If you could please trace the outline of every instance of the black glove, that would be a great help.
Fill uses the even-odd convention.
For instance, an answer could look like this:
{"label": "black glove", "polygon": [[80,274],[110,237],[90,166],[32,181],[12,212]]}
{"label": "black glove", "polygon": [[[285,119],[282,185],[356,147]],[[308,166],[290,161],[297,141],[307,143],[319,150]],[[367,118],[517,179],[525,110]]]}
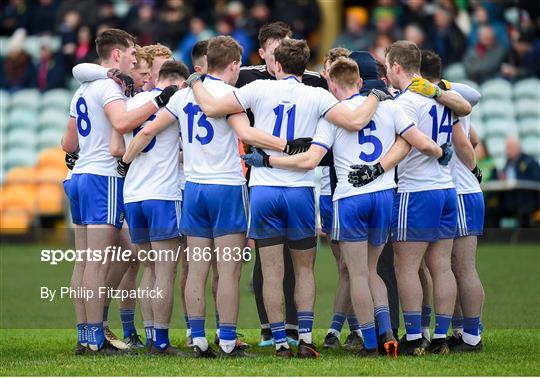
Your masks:
{"label": "black glove", "polygon": [[444,166],[448,165],[449,162],[453,154],[453,148],[451,143],[446,143],[441,146],[441,148],[443,153],[441,157],[438,160],[439,164],[443,165]]}
{"label": "black glove", "polygon": [[78,153],[76,152],[72,153],[66,153],[65,157],[65,161],[66,165],[69,170],[73,170],[75,164],[79,157]]}
{"label": "black glove", "polygon": [[451,83],[448,81],[444,79],[441,79],[439,83],[437,84],[439,88],[446,91],[451,89]]}
{"label": "black glove", "polygon": [[156,104],[159,108],[166,106],[170,99],[178,89],[178,86],[174,85],[170,85],[172,86],[165,87],[161,93],[157,96],[154,99],[154,100]]}
{"label": "black glove", "polygon": [[384,169],[380,163],[376,163],[375,165],[352,165],[349,167],[353,170],[349,172],[348,177],[348,182],[352,184],[355,187],[361,187],[368,184],[373,181],[385,172]]}
{"label": "black glove", "polygon": [[286,154],[292,155],[304,152],[308,150],[311,144],[312,138],[298,138],[291,141],[287,141],[287,144],[283,152],[288,153]]}
{"label": "black glove", "polygon": [[130,97],[134,95],[134,82],[132,78],[128,75],[124,74],[118,69],[111,68],[107,73],[107,76],[113,80],[121,87],[123,92],[126,97]]}
{"label": "black glove", "polygon": [[483,174],[481,169],[477,166],[475,166],[475,168],[471,171],[476,178],[479,184],[480,183],[482,182]]}
{"label": "black glove", "polygon": [[392,100],[393,98],[393,96],[388,93],[387,92],[380,89],[373,88],[375,89],[371,89],[368,95],[373,95],[377,97],[378,101]]}
{"label": "black glove", "polygon": [[128,163],[123,162],[123,160],[122,159],[118,159],[118,162],[117,171],[123,179],[124,178],[125,178],[129,169],[130,164]]}

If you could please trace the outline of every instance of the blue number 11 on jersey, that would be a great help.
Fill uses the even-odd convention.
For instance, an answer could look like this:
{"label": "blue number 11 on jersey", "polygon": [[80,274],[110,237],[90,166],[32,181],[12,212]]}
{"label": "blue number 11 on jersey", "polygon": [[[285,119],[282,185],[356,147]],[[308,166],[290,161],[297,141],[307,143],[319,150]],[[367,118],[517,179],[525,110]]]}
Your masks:
{"label": "blue number 11 on jersey", "polygon": [[[286,112],[287,116],[287,123],[286,140],[290,141],[294,140],[294,127],[296,111],[296,105],[292,105]],[[273,110],[276,115],[276,119],[272,135],[277,137],[281,137],[281,129],[283,120],[285,105],[281,104],[274,108]]]}

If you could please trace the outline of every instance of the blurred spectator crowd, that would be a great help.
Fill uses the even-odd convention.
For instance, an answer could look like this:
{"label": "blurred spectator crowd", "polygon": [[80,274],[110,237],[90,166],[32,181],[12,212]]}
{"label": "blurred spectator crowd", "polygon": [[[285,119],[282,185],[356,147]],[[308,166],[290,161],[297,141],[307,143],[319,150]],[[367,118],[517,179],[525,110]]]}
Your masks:
{"label": "blurred spectator crowd", "polygon": [[[24,88],[36,88],[43,90],[66,87],[73,66],[78,63],[96,61],[94,39],[101,31],[110,27],[122,28],[135,35],[140,45],[160,43],[173,49],[176,57],[190,64],[190,51],[195,42],[219,34],[233,35],[244,48],[243,64],[259,64],[257,35],[259,27],[266,22],[278,20],[286,22],[293,28],[295,38],[306,38],[313,50],[312,59],[316,58],[321,39],[323,15],[318,0],[128,0],[9,0],[2,2],[0,20],[0,87],[12,91]],[[385,48],[398,38],[415,41],[420,47],[433,49],[440,55],[445,65],[460,64],[468,78],[480,83],[490,78],[502,77],[513,82],[525,77],[540,77],[539,1],[469,0],[390,0],[336,1],[336,11],[343,10],[343,28],[332,45],[346,47],[352,50],[369,50],[379,60],[383,60]]]}

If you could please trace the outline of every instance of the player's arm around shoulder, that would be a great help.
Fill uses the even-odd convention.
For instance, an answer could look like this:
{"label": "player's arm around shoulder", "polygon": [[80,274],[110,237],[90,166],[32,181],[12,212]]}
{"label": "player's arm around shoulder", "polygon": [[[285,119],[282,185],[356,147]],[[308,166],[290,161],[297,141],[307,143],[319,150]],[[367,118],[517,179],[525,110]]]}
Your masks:
{"label": "player's arm around shoulder", "polygon": [[436,100],[440,103],[450,108],[456,115],[460,117],[469,115],[472,111],[472,107],[470,103],[462,96],[458,93],[454,91],[441,91],[441,94]]}
{"label": "player's arm around shoulder", "polygon": [[227,115],[241,112],[245,110],[238,101],[233,91],[227,93],[220,97],[214,97],[201,81],[199,80],[192,83],[191,87],[196,100],[202,111],[210,118],[221,118]]}
{"label": "player's arm around shoulder", "polygon": [[239,139],[243,142],[256,147],[275,150],[280,152],[284,151],[287,145],[287,141],[269,134],[260,129],[255,128],[250,126],[249,120],[245,112],[238,113],[227,116],[227,121],[229,125],[235,132]]}
{"label": "player's arm around shoulder", "polygon": [[379,100],[375,95],[369,95],[363,103],[353,110],[348,107],[347,105],[342,102],[338,103],[329,110],[324,116],[331,123],[350,131],[359,131],[365,127],[371,120],[377,108]]}
{"label": "player's arm around shoulder", "polygon": [[131,163],[135,158],[151,141],[154,136],[158,134],[176,121],[175,116],[167,110],[162,110],[157,113],[156,119],[148,123],[138,132],[129,145],[122,159],[126,163]]}
{"label": "player's arm around shoulder", "polygon": [[295,170],[302,170],[302,171],[315,169],[327,152],[327,148],[319,144],[314,144],[312,143],[309,149],[305,152],[294,155],[286,156],[270,156],[269,160],[271,167]]}

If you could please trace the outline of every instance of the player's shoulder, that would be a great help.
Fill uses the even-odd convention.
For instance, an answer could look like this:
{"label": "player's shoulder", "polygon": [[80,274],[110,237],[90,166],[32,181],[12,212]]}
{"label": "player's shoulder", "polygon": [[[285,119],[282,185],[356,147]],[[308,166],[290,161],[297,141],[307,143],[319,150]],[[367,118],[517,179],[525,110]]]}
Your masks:
{"label": "player's shoulder", "polygon": [[326,78],[322,77],[320,73],[314,71],[306,70],[305,70],[302,77],[302,82],[306,85],[313,87],[317,87],[322,88],[326,90],[328,88]]}

